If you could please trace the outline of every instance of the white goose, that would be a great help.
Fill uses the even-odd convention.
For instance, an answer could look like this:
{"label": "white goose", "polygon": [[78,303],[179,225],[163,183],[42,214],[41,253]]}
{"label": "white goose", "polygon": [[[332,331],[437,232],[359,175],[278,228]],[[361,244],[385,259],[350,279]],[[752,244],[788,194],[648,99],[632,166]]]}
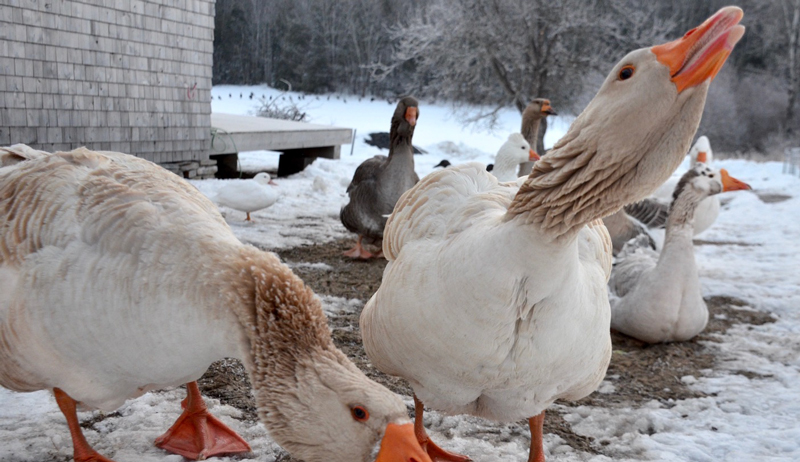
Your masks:
{"label": "white goose", "polygon": [[538,160],[539,156],[532,150],[529,144],[520,133],[512,133],[497,152],[491,173],[501,182],[514,181],[518,178],[517,173],[520,164],[526,162]]}
{"label": "white goose", "polygon": [[606,286],[611,268],[611,243],[600,218],[635,200],[647,196],[679,166],[700,121],[710,80],[714,77],[745,29],[737,24],[742,16],[740,8],[726,7],[678,41],[630,52],[614,67],[596,96],[554,148],[536,164],[530,176],[515,183],[500,183],[479,164],[471,163],[431,173],[401,197],[385,228],[383,252],[389,261],[380,287],[366,305],[360,319],[365,349],[373,364],[382,371],[407,379],[416,393],[416,435],[433,459],[462,461],[468,458],[445,451],[431,443],[422,425],[423,403],[449,413],[465,413],[506,422],[528,417],[532,433],[530,461],[543,461],[542,430],[545,409],[556,399],[580,399],[593,391],[602,382],[611,354],[609,301]]}
{"label": "white goose", "polygon": [[689,340],[701,332],[707,324],[708,310],[702,296],[696,263],[694,258],[692,221],[701,204],[707,199],[723,191],[750,189],[749,185],[731,177],[724,168],[718,172],[703,163],[698,163],[682,176],[675,188],[667,222],[665,242],[660,255],[647,246],[641,247],[633,240],[626,245],[616,260],[609,283],[613,295],[618,297],[611,302],[612,315],[611,327],[625,334],[649,343]]}
{"label": "white goose", "polygon": [[250,213],[270,207],[279,199],[279,192],[274,188],[275,184],[268,173],[260,172],[251,179],[239,180],[230,180],[218,190],[217,194],[213,200],[220,205],[247,213],[245,221],[251,221]]}
{"label": "white goose", "polygon": [[334,345],[318,298],[273,254],[242,244],[233,234],[212,203],[183,179],[147,161],[119,153],[95,152],[82,148],[71,152],[50,154],[13,147],[0,150],[0,231],[0,385],[19,392],[51,389],[70,427],[76,461],[111,461],[95,452],[83,437],[75,412],[76,403],[109,411],[150,390],[189,382],[184,414],[156,445],[195,460],[221,453],[249,451],[247,443],[207,413],[195,382],[212,361],[226,357],[241,358],[249,372],[260,418],[274,439],[292,454],[307,461],[366,461],[381,437],[380,462],[429,461],[416,440],[402,400],[385,388],[367,378]]}

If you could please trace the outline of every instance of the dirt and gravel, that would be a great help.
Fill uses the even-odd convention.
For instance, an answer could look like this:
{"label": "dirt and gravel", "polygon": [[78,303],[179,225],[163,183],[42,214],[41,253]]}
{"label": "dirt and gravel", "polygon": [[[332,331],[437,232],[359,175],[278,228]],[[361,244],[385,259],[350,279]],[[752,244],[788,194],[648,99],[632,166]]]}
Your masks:
{"label": "dirt and gravel", "polygon": [[[709,325],[701,335],[688,342],[654,345],[648,345],[618,333],[612,333],[613,353],[607,374],[614,386],[613,393],[594,393],[574,404],[615,408],[635,407],[653,399],[670,406],[669,401],[701,397],[702,393],[691,389],[681,378],[685,376],[701,377],[713,373],[716,361],[712,344],[719,341],[717,336],[736,324],[759,325],[776,320],[768,314],[749,309],[744,301],[731,297],[715,296],[706,299],[710,313]],[[294,271],[318,294],[366,301],[379,287],[386,261],[382,259],[369,261],[353,261],[342,256],[342,252],[352,246],[350,239],[323,244],[296,248],[278,252],[282,260],[294,266]],[[199,382],[201,389],[205,395],[242,410],[244,419],[253,420],[257,418],[248,380],[241,364],[235,360],[224,360],[214,364]],[[387,376],[371,366],[362,347],[358,321],[359,313],[342,313],[328,316],[335,343],[371,378],[400,394],[411,396],[411,389],[403,379]],[[603,445],[591,438],[575,434],[556,409],[550,409],[545,420],[545,433],[557,434],[576,450],[592,453],[603,453]],[[528,432],[527,422],[522,421],[495,436],[501,439]],[[324,263],[333,269],[325,270],[297,263]],[[279,459],[284,462],[294,461],[286,455]]]}

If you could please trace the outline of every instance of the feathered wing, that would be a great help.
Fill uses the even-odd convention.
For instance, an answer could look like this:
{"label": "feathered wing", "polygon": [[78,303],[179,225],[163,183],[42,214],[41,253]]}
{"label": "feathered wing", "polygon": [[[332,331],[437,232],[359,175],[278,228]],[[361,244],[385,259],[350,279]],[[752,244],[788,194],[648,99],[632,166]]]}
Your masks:
{"label": "feathered wing", "polygon": [[340,211],[340,219],[345,228],[370,240],[379,240],[382,236],[386,220],[384,216],[392,211],[381,211],[380,204],[376,201],[378,186],[378,177],[381,171],[385,168],[389,158],[382,155],[377,155],[372,158],[366,160],[357,168],[347,190],[349,201]]}
{"label": "feathered wing", "polygon": [[359,165],[354,173],[353,177],[346,191],[349,193],[363,183],[369,181],[374,181],[378,174],[385,166],[388,161],[388,157],[383,155],[378,155],[366,160]]}
{"label": "feathered wing", "polygon": [[646,198],[641,201],[626,205],[624,208],[625,213],[634,218],[649,228],[664,228],[669,214],[669,205],[653,198]]}
{"label": "feathered wing", "polygon": [[495,213],[498,217],[505,213],[518,188],[518,184],[514,182],[498,183],[495,177],[487,172],[484,165],[476,162],[471,162],[435,172],[426,176],[414,187],[404,193],[397,203],[384,231],[384,240],[383,249],[385,257],[390,261],[395,260],[406,243],[421,239],[441,240],[447,236],[468,228],[472,222],[481,218],[484,213]]}

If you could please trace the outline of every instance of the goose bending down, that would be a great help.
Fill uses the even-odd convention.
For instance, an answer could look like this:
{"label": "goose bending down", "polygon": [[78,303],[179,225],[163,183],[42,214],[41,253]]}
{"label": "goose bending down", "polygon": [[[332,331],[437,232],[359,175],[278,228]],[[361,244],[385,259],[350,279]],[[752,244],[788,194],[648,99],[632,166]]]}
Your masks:
{"label": "goose bending down", "polygon": [[649,343],[690,340],[705,328],[708,318],[708,310],[702,296],[694,254],[692,222],[695,214],[704,200],[723,191],[750,189],[749,185],[731,177],[724,168],[718,172],[703,163],[698,163],[681,177],[675,188],[666,226],[666,237],[660,255],[648,247],[642,248],[636,245],[636,240],[628,242],[616,260],[609,283],[612,293],[618,297],[612,303],[611,327],[625,334]]}
{"label": "goose bending down", "polygon": [[318,298],[275,255],[241,243],[231,231],[212,202],[184,180],[153,163],[124,154],[79,149],[69,152],[28,154],[13,147],[0,150],[3,159],[17,157],[0,170],[0,348],[0,385],[19,392],[51,389],[70,427],[76,462],[110,462],[91,448],[83,436],[75,413],[76,403],[108,411],[149,390],[189,383],[184,412],[173,427],[155,442],[158,446],[194,460],[220,454],[251,450],[237,434],[208,414],[195,382],[213,361],[226,357],[240,358],[248,369],[260,418],[276,442],[305,461],[367,461],[375,444],[382,438],[379,461],[405,462],[412,459],[429,461],[416,440],[402,400],[385,388],[367,378],[334,345]]}
{"label": "goose bending down", "polygon": [[267,208],[274,204],[279,198],[278,191],[273,187],[278,185],[271,180],[269,173],[261,172],[251,179],[241,180],[231,180],[219,189],[214,200],[220,205],[247,213],[245,221],[252,221],[250,217],[250,213]]}
{"label": "goose bending down", "polygon": [[400,196],[420,180],[414,170],[412,142],[413,133],[419,116],[418,101],[411,96],[400,99],[391,120],[389,156],[377,155],[363,162],[356,170],[348,188],[349,202],[340,210],[340,220],[349,231],[358,234],[358,240],[355,246],[343,254],[348,257],[366,259],[380,256],[380,252],[375,254],[364,248],[362,242],[380,249],[386,222]]}
{"label": "goose bending down", "polygon": [[[653,195],[639,202],[627,205],[624,210],[628,215],[641,222],[651,229],[664,228],[668,214],[672,193],[681,178],[674,175],[655,191]],[[719,215],[721,206],[719,196],[711,195],[699,203],[696,208],[693,221],[693,232],[695,236],[709,228],[715,222]],[[713,154],[707,136],[700,136],[689,152],[692,166],[702,163],[711,167],[713,162]]]}
{"label": "goose bending down", "polygon": [[[527,105],[522,114],[521,133],[532,149],[537,145],[541,121],[549,115],[558,115],[552,107],[549,99],[540,98],[536,98]],[[517,176],[525,176],[529,175],[533,167],[533,160],[529,160],[519,165],[519,172]]]}
{"label": "goose bending down", "polygon": [[529,144],[520,133],[512,133],[501,147],[496,155],[495,161],[491,170],[492,173],[500,182],[513,181],[517,180],[517,170],[520,164],[524,162],[539,160],[539,156],[532,150]]}
{"label": "goose bending down", "polygon": [[500,183],[479,164],[472,162],[432,173],[402,196],[387,224],[383,247],[388,262],[379,288],[364,308],[360,320],[365,349],[372,363],[384,373],[406,378],[415,391],[417,437],[433,459],[464,461],[466,457],[444,451],[430,441],[422,425],[423,403],[449,413],[465,413],[506,422],[528,417],[532,433],[530,461],[543,462],[542,427],[545,409],[557,399],[577,400],[591,393],[603,379],[611,354],[609,301],[606,287],[611,268],[611,242],[600,218],[649,194],[678,167],[700,122],[709,85],[745,29],[737,24],[742,16],[740,8],[726,7],[677,41],[631,52],[616,64],[592,101],[547,156],[536,162],[531,175],[514,183]]}

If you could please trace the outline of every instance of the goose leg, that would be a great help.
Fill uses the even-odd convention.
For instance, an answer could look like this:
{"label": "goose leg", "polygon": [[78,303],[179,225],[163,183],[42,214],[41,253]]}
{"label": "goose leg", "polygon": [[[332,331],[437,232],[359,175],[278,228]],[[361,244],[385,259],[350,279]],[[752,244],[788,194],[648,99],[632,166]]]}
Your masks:
{"label": "goose leg", "polygon": [[424,408],[422,403],[414,393],[415,413],[414,431],[418,441],[421,446],[426,452],[433,462],[447,461],[452,462],[468,462],[472,460],[467,456],[446,451],[431,441],[423,425],[423,418]]}
{"label": "goose leg", "polygon": [[75,462],[115,462],[112,460],[104,457],[95,451],[88,443],[83,435],[77,418],[76,403],[72,398],[63,391],[58,388],[54,388],[53,391],[56,401],[61,411],[66,418],[73,442],[73,457]]}
{"label": "goose leg", "polygon": [[187,397],[182,403],[184,411],[172,427],[163,435],[156,439],[155,445],[160,448],[194,460],[203,460],[214,455],[250,452],[251,448],[241,437],[223,423],[209,413],[200,393],[197,382],[186,383]]}
{"label": "goose leg", "polygon": [[543,425],[545,414],[544,410],[540,414],[529,419],[529,424],[531,432],[531,445],[528,462],[545,462],[543,443]]}
{"label": "goose leg", "polygon": [[373,254],[365,249],[363,247],[361,243],[363,238],[360,235],[356,244],[353,248],[349,250],[344,252],[343,255],[348,257],[364,259],[364,260],[375,257],[380,256],[380,254]]}
{"label": "goose leg", "polygon": [[246,212],[246,220],[244,221],[252,221],[250,216],[250,212]]}

